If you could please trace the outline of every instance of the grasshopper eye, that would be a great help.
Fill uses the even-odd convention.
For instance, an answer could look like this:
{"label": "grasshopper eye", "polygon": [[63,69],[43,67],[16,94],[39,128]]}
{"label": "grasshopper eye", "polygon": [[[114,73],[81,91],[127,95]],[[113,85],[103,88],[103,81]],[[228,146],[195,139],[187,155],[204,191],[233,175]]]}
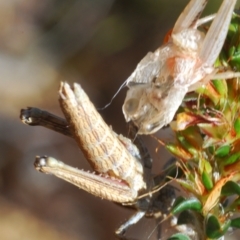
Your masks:
{"label": "grasshopper eye", "polygon": [[137,111],[139,104],[139,100],[136,98],[130,98],[129,100],[125,102],[124,107],[125,112],[127,112],[129,114],[133,114]]}
{"label": "grasshopper eye", "polygon": [[145,130],[146,131],[152,133],[156,130],[155,129],[159,127],[159,123],[150,123],[152,124],[147,124],[144,126]]}
{"label": "grasshopper eye", "polygon": [[150,123],[146,122],[144,123],[142,123],[139,127],[139,134],[152,134],[157,131],[155,130],[158,129],[159,129],[159,123],[157,122]]}

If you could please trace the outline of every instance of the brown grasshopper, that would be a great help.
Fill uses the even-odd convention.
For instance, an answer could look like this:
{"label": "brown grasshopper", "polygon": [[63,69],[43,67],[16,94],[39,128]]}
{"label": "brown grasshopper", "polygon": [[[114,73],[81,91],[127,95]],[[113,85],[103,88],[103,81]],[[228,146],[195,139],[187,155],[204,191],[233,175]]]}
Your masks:
{"label": "brown grasshopper", "polygon": [[[88,192],[101,198],[125,205],[137,208],[138,211],[125,223],[120,226],[116,234],[122,237],[128,227],[136,223],[144,216],[159,216],[159,212],[163,213],[167,213],[172,200],[175,196],[173,187],[169,186],[161,191],[154,191],[164,180],[163,176],[152,177],[151,172],[152,160],[137,136],[136,140],[138,148],[129,139],[115,133],[104,121],[93,105],[80,85],[74,84],[73,89],[66,83],[61,83],[59,94],[60,94],[60,104],[66,118],[66,120],[62,119],[44,111],[34,108],[22,109],[20,118],[23,122],[29,125],[41,125],[75,138],[76,141],[95,172],[91,173],[71,167],[54,158],[45,156],[37,156],[34,164],[36,169],[43,173],[52,174],[69,182]],[[144,197],[139,198],[140,195],[145,193]],[[136,131],[132,134],[135,138]],[[153,191],[157,193],[150,193]]]}
{"label": "brown grasshopper", "polygon": [[[174,27],[169,41],[154,52],[150,52],[142,59],[126,82],[129,89],[123,107],[123,111],[126,121],[133,121],[138,128],[138,134],[151,134],[157,131],[172,121],[176,112],[181,104],[186,93],[192,91],[205,84],[212,79],[224,79],[236,77],[240,77],[240,73],[236,73],[228,71],[221,72],[222,69],[215,68],[214,64],[221,50],[226,37],[232,14],[236,0],[223,0],[222,4],[217,14],[212,15],[198,20],[208,0],[191,0],[179,17]],[[197,29],[197,27],[211,20],[214,19],[206,35]]]}

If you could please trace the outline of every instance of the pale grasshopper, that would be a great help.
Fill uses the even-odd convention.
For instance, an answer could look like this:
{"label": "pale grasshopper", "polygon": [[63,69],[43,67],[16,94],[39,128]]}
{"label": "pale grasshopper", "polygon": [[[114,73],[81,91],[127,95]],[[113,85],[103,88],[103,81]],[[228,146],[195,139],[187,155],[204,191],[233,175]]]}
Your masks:
{"label": "pale grasshopper", "polygon": [[[132,74],[126,81],[129,88],[123,107],[123,111],[126,121],[133,121],[135,125],[139,128],[138,134],[150,134],[154,133],[172,121],[176,112],[181,104],[186,93],[192,91],[205,84],[212,79],[226,79],[240,76],[240,74],[222,69],[215,68],[214,64],[221,50],[224,43],[235,5],[237,0],[223,0],[222,4],[217,14],[212,15],[198,20],[208,0],[191,0],[179,17],[174,27],[169,41],[154,52],[150,52],[141,60]],[[213,21],[206,35],[197,29],[201,25],[212,20]]]}

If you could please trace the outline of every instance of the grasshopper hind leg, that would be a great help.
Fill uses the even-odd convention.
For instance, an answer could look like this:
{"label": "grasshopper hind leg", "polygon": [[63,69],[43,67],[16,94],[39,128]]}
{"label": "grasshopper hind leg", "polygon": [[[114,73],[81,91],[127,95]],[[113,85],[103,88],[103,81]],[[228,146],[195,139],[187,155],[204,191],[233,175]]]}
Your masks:
{"label": "grasshopper hind leg", "polygon": [[129,238],[128,238],[124,235],[127,229],[134,224],[135,224],[141,220],[139,219],[142,219],[145,215],[146,212],[144,211],[139,211],[137,212],[133,215],[124,223],[118,228],[115,232],[118,237],[123,240],[124,239],[126,240],[127,239],[129,240]]}

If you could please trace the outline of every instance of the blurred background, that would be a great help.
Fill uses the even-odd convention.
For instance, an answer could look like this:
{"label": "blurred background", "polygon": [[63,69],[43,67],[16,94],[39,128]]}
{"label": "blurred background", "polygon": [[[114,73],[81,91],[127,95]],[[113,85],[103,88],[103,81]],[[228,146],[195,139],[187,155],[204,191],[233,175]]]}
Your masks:
{"label": "blurred background", "polygon": [[[2,240],[13,240],[17,239],[32,240],[42,239],[46,240],[87,239],[115,239],[114,230],[135,212],[90,195],[59,179],[39,173],[34,169],[33,164],[36,155],[49,155],[61,160],[72,166],[88,170],[90,167],[73,140],[40,127],[30,127],[22,124],[19,118],[20,109],[29,106],[38,107],[62,116],[58,103],[58,89],[60,81],[75,82],[80,83],[96,107],[100,108],[105,106],[148,51],[153,51],[161,45],[165,34],[172,28],[177,18],[188,2],[188,0],[44,0],[0,0],[0,157],[0,235]],[[127,134],[127,128],[121,109],[127,89],[123,89],[117,96],[109,107],[100,112],[104,119],[118,133]],[[144,138],[146,144],[154,159],[153,173],[161,173],[161,167],[170,157],[159,144],[156,140],[149,136]],[[155,220],[145,219],[127,233],[137,239],[147,239],[155,227]],[[211,0],[204,14],[215,13],[222,1],[216,0]],[[155,135],[161,139],[171,137],[171,133],[166,128]],[[151,239],[156,239],[154,232]]]}

